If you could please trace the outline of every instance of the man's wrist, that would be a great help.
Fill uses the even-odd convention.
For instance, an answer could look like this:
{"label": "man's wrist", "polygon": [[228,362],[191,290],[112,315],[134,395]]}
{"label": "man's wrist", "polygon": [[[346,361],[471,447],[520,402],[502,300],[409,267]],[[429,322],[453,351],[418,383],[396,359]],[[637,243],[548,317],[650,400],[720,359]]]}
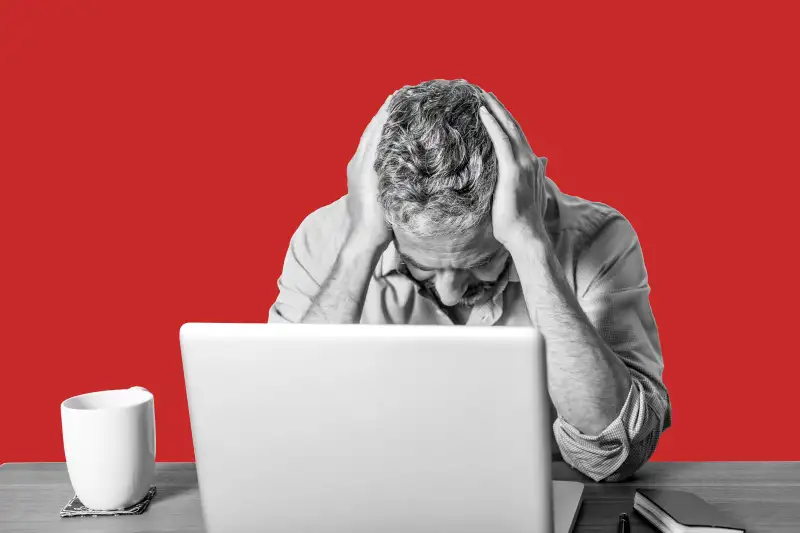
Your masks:
{"label": "man's wrist", "polygon": [[545,261],[550,250],[551,244],[548,236],[541,237],[529,224],[520,225],[511,232],[508,238],[501,243],[507,249],[514,259],[515,263],[526,263],[532,260],[537,261]]}
{"label": "man's wrist", "polygon": [[355,228],[348,232],[340,254],[341,258],[346,264],[351,261],[360,261],[367,260],[374,266],[380,256],[385,251],[392,238],[387,239],[376,236],[366,231]]}

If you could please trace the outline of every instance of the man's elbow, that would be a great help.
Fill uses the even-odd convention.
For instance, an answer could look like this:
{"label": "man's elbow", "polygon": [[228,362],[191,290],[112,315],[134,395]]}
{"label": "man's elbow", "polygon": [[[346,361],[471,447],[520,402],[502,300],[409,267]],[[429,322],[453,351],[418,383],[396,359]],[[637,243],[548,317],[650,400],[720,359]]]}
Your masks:
{"label": "man's elbow", "polygon": [[601,481],[616,482],[628,479],[653,455],[662,432],[670,425],[669,405],[664,413],[659,412],[649,403],[644,401],[644,396],[639,386],[633,386],[631,396],[619,416],[598,435],[586,435],[560,417],[554,424],[553,428],[557,444],[565,461],[578,471],[597,482]]}
{"label": "man's elbow", "polygon": [[631,442],[624,436],[613,441],[609,439],[604,442],[580,443],[557,438],[564,460],[574,468],[596,482],[620,482],[631,478],[650,458],[654,452],[661,433],[659,428],[653,428],[647,435],[643,435],[641,439]]}
{"label": "man's elbow", "polygon": [[646,440],[639,443],[630,449],[626,458],[619,467],[606,477],[597,481],[614,482],[622,482],[631,478],[650,458],[654,452],[660,435],[660,431],[653,431]]}

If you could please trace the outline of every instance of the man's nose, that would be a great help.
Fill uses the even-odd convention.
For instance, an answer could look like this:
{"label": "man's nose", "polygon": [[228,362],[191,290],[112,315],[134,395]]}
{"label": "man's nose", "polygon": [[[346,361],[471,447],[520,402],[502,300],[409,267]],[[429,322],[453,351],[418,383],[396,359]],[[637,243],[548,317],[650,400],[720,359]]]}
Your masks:
{"label": "man's nose", "polygon": [[466,277],[465,273],[460,273],[454,270],[444,270],[437,273],[436,282],[435,281],[436,290],[442,303],[446,306],[452,306],[458,303],[461,299],[467,288]]}

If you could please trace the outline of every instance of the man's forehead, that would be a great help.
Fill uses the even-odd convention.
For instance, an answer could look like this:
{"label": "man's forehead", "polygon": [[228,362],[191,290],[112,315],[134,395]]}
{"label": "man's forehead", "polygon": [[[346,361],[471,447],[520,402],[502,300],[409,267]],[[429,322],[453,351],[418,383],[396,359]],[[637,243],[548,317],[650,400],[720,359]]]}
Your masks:
{"label": "man's forehead", "polygon": [[413,266],[419,266],[429,268],[465,268],[477,263],[481,263],[494,256],[503,249],[499,242],[494,239],[490,229],[481,228],[468,233],[430,237],[422,237],[403,232],[399,230],[394,231],[397,250],[402,258]]}

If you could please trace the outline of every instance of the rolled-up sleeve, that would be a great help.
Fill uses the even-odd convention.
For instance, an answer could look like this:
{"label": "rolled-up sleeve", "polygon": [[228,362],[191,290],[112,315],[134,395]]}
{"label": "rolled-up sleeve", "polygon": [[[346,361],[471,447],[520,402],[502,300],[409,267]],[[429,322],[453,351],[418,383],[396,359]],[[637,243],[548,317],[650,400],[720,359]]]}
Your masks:
{"label": "rolled-up sleeve", "polygon": [[603,225],[579,256],[576,271],[576,292],[581,306],[602,339],[629,369],[632,383],[625,402],[618,416],[598,435],[585,435],[559,416],[554,423],[554,436],[565,461],[595,481],[621,481],[629,477],[652,456],[662,432],[671,426],[671,410],[668,392],[662,380],[663,362],[657,328],[649,300],[650,287],[639,240],[630,223],[620,215]]}
{"label": "rolled-up sleeve", "polygon": [[277,282],[279,293],[275,301],[269,309],[268,316],[268,323],[300,323],[328,275],[338,254],[342,239],[341,232],[336,231],[343,226],[346,214],[344,200],[340,200],[316,210],[303,220],[291,238],[284,261],[282,271]]}

